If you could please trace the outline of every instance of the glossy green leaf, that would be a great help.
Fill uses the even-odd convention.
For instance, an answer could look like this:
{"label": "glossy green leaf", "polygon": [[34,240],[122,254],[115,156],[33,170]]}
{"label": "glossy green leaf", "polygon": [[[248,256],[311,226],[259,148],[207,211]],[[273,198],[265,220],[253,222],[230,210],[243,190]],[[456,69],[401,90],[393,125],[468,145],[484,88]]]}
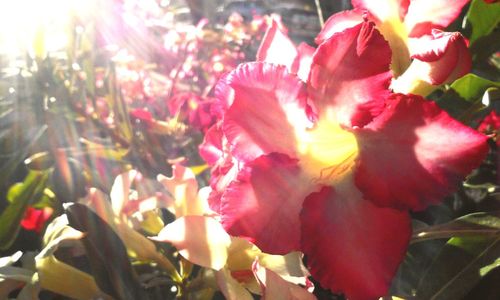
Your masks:
{"label": "glossy green leaf", "polygon": [[25,179],[21,186],[16,184],[11,191],[9,189],[8,196],[11,202],[2,213],[0,216],[0,250],[4,250],[10,247],[14,241],[20,228],[20,222],[22,219],[27,206],[34,202],[43,191],[47,177],[46,174],[38,172],[30,172]]}
{"label": "glossy green leaf", "polygon": [[482,277],[487,274],[484,268],[493,265],[500,256],[500,212],[492,213],[477,213],[468,215],[446,224],[432,227],[426,229],[426,234],[441,234],[441,237],[456,236],[450,239],[439,253],[419,284],[417,291],[417,297],[423,299],[461,299],[479,283]]}
{"label": "glossy green leaf", "polygon": [[480,77],[471,73],[464,76],[452,83],[451,87],[459,96],[467,101],[472,102],[482,98],[487,89],[494,87],[500,88],[500,82],[494,82]]}
{"label": "glossy green leaf", "polygon": [[469,39],[470,39],[471,44],[475,42],[480,38],[489,34],[497,27],[500,21],[500,3],[489,4],[482,0],[473,0],[471,4],[468,12],[466,16],[466,20],[472,27],[472,33]]}
{"label": "glossy green leaf", "polygon": [[437,101],[438,105],[444,109],[454,117],[463,121],[471,119],[478,112],[485,108],[485,106],[482,102],[483,96],[487,91],[500,88],[500,83],[491,81],[470,73],[455,81],[441,98]]}

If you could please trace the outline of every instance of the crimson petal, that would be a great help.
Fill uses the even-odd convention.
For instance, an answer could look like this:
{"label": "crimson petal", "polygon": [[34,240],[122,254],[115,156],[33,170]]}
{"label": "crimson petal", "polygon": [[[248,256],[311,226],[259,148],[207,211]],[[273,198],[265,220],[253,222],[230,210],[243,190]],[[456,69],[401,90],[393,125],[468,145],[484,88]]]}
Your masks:
{"label": "crimson petal", "polygon": [[400,263],[404,257],[411,233],[410,218],[406,212],[388,208],[380,208],[368,201],[362,199],[362,195],[354,187],[337,192],[331,187],[323,187],[320,192],[313,193],[305,199],[301,215],[302,231],[302,236],[301,240],[302,250],[307,256],[307,263],[313,277],[317,279],[323,287],[329,288],[336,292],[343,292],[350,300],[369,299],[375,299],[386,294],[391,281]]}
{"label": "crimson petal", "polygon": [[248,239],[266,253],[277,254],[285,254],[299,249],[300,229],[299,214],[304,198],[311,192],[314,187],[302,174],[296,160],[290,158],[283,154],[274,153],[262,156],[247,164],[239,174],[237,180],[230,184],[222,197],[220,207],[221,221],[226,230],[233,236],[241,236]]}
{"label": "crimson petal", "polygon": [[250,63],[242,64],[225,79],[225,84],[232,90],[228,91],[233,95],[233,100],[231,105],[224,115],[223,125],[222,129],[232,147],[231,152],[239,161],[250,161],[263,154],[278,152],[291,156],[295,156],[296,141],[295,136],[295,128],[306,128],[310,122],[306,112],[307,107],[305,89],[303,84],[298,77],[289,73],[285,67],[262,62],[260,63]]}
{"label": "crimson petal", "polygon": [[420,96],[396,94],[388,99],[388,105],[382,114],[369,125],[355,132],[359,147],[359,164],[356,170],[355,178],[356,184],[366,198],[373,201],[378,205],[412,209],[417,210],[424,209],[428,204],[437,203],[445,196],[454,190],[456,186],[469,172],[480,164],[488,150],[485,136],[453,119],[433,102],[427,101]]}
{"label": "crimson petal", "polygon": [[375,28],[373,23],[363,22],[363,23],[335,34],[319,46],[313,58],[309,77],[308,90],[313,101],[319,112],[326,112],[328,107],[332,107],[342,115],[340,121],[347,126],[363,126],[382,111],[384,104],[384,100],[389,94],[388,87],[392,76],[390,71],[391,53],[389,45]]}
{"label": "crimson petal", "polygon": [[271,24],[266,32],[261,44],[258,50],[256,57],[256,61],[263,61],[271,63],[285,65],[290,71],[294,60],[298,53],[296,47],[286,34],[279,27],[277,22],[273,19]]}
{"label": "crimson petal", "polygon": [[341,32],[346,29],[356,26],[364,21],[363,16],[363,11],[360,9],[354,9],[340,12],[333,15],[325,22],[324,26],[320,32],[315,39],[315,43],[319,45],[336,33]]}

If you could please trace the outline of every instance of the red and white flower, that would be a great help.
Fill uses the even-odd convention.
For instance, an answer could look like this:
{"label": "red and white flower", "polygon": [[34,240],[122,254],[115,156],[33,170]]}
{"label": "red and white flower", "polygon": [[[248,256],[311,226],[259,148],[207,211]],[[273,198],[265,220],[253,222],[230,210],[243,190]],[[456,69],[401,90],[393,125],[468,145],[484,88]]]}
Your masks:
{"label": "red and white flower", "polygon": [[392,94],[388,88],[391,80],[391,48],[371,22],[364,22],[333,34],[322,42],[314,53],[307,81],[302,80],[283,66],[263,62],[243,64],[223,78],[216,88],[222,120],[208,132],[202,152],[213,168],[211,207],[220,213],[222,223],[230,235],[245,237],[266,253],[283,254],[293,251],[304,251],[312,275],[325,287],[344,293],[351,299],[373,299],[385,294],[396,271],[405,254],[411,233],[409,210],[420,210],[440,201],[474,168],[478,166],[487,152],[486,137],[454,120],[432,102],[415,95]]}

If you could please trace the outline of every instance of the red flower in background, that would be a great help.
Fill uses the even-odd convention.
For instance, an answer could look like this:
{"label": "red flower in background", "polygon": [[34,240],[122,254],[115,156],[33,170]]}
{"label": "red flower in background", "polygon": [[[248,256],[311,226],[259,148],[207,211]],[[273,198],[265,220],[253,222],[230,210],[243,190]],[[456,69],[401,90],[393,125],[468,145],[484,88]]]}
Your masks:
{"label": "red flower in background", "polygon": [[48,207],[40,209],[36,209],[30,206],[28,206],[25,212],[25,216],[21,221],[21,225],[24,229],[34,231],[40,233],[44,227],[47,220],[49,220],[52,214],[53,210]]}
{"label": "red flower in background", "polygon": [[500,116],[495,112],[497,111],[493,110],[484,118],[478,127],[478,131],[482,132],[486,134],[497,134],[500,129]]}
{"label": "red flower in background", "polygon": [[215,123],[215,118],[210,112],[213,99],[205,99],[200,96],[190,92],[186,92],[184,93],[176,93],[168,102],[168,107],[171,115],[176,116],[180,120],[204,132]]}
{"label": "red flower in background", "polygon": [[493,110],[482,120],[478,127],[478,131],[483,133],[489,135],[495,143],[497,147],[496,151],[497,171],[497,182],[500,182],[500,153],[497,148],[500,147],[500,140],[499,136],[500,128],[500,116]]}
{"label": "red flower in background", "polygon": [[213,167],[211,184],[214,191],[209,199],[211,207],[219,212],[224,226],[230,234],[246,237],[265,252],[281,254],[299,250],[307,254],[310,272],[323,286],[346,294],[349,299],[374,299],[385,294],[400,262],[404,257],[411,233],[409,210],[419,210],[438,202],[455,188],[459,181],[481,162],[487,152],[486,137],[454,120],[432,102],[415,95],[391,94],[388,87],[392,78],[390,70],[391,52],[388,44],[370,22],[364,22],[333,35],[322,42],[312,57],[309,75],[305,83],[285,67],[266,63],[248,63],[242,65],[222,79],[215,88],[223,120],[207,132],[201,153]]}

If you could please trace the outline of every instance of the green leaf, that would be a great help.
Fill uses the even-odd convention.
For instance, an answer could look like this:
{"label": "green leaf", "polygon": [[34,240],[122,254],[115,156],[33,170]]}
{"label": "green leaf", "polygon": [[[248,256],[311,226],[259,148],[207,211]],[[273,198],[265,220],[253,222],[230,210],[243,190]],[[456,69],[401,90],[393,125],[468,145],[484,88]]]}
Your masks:
{"label": "green leaf", "polygon": [[422,228],[414,231],[411,243],[423,242],[422,241],[447,238],[457,237],[474,236],[496,237],[500,236],[500,211],[494,211],[496,212],[482,213],[475,213],[467,215],[447,223]]}
{"label": "green leaf", "polygon": [[133,131],[126,104],[117,83],[116,75],[116,71],[114,65],[112,65],[110,70],[110,74],[108,80],[109,95],[107,95],[108,100],[111,107],[114,113],[116,126],[119,133],[125,140],[130,143],[133,138]]}
{"label": "green leaf", "polygon": [[482,102],[483,95],[487,92],[493,89],[500,89],[500,83],[491,81],[480,77],[471,73],[466,75],[452,83],[450,87],[442,97],[437,102],[439,106],[447,111],[452,116],[463,121],[466,120],[472,119],[475,114],[482,110],[485,106]]}
{"label": "green leaf", "polygon": [[[65,262],[61,261],[55,257],[56,250],[61,249],[66,242],[81,240],[83,234],[69,226],[66,215],[61,215],[53,220],[47,228],[43,238],[45,246],[39,254],[34,258],[40,286],[45,289],[72,299],[110,299],[110,297],[102,292],[98,287],[93,277]],[[71,249],[77,252],[80,251],[81,244],[74,243]],[[38,299],[33,297],[27,299]]]}
{"label": "green leaf", "polygon": [[471,73],[464,76],[452,83],[451,88],[462,98],[469,102],[473,102],[481,98],[488,89],[493,87],[500,88],[500,82],[494,82],[480,77]]}
{"label": "green leaf", "polygon": [[442,237],[451,236],[458,236],[449,240],[438,255],[420,282],[417,291],[417,298],[422,299],[461,299],[479,283],[482,277],[488,273],[487,267],[492,266],[489,270],[493,269],[496,261],[500,255],[500,212],[492,213],[477,213],[468,215],[446,224],[427,228],[426,234],[441,233]]}
{"label": "green leaf", "polygon": [[9,189],[7,193],[7,200],[9,203],[13,203],[14,202],[16,198],[24,187],[24,185],[22,182],[18,182],[18,183],[13,184]]}
{"label": "green leaf", "polygon": [[466,16],[466,20],[472,27],[472,33],[469,39],[471,44],[475,42],[480,38],[489,34],[496,28],[500,21],[500,3],[489,4],[482,0],[473,0],[471,4],[468,12]]}
{"label": "green leaf", "polygon": [[25,139],[26,143],[25,145],[20,145],[19,149],[0,167],[0,183],[7,182],[9,178],[16,169],[22,162],[28,154],[32,146],[36,144],[46,131],[47,127],[48,126],[44,125],[36,129],[33,129],[28,132]]}
{"label": "green leaf", "polygon": [[127,300],[142,299],[148,299],[141,287],[137,277],[130,263],[126,249],[120,238],[106,222],[83,204],[75,203],[66,208],[69,225],[79,231],[85,233],[85,237],[82,239],[91,267],[93,274],[97,284],[101,290],[117,299]]}
{"label": "green leaf", "polygon": [[499,257],[491,264],[484,267],[480,269],[480,274],[482,277],[486,276],[489,272],[496,268],[500,266],[500,257]]}
{"label": "green leaf", "polygon": [[38,172],[30,172],[25,179],[21,186],[15,185],[13,189],[8,192],[11,202],[0,216],[0,250],[6,250],[11,246],[15,239],[20,228],[20,222],[22,219],[27,206],[31,204],[43,191],[47,178],[46,174]]}

